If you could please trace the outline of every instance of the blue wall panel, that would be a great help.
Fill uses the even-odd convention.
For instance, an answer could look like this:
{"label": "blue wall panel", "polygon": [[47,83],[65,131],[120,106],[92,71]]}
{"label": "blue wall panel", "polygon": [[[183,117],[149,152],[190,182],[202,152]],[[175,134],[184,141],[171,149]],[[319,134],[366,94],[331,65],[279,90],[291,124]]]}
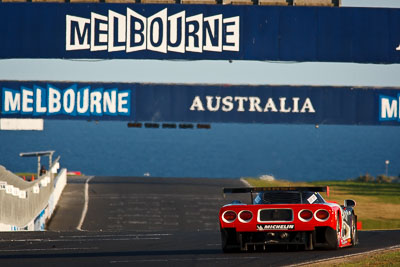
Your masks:
{"label": "blue wall panel", "polygon": [[[349,62],[387,64],[400,63],[400,9],[396,9],[306,7],[206,5],[96,4],[19,3],[0,3],[0,58],[96,58],[147,59],[216,60],[244,60]],[[175,35],[184,43],[179,52],[168,46],[167,40],[174,45]],[[147,38],[142,49],[135,45],[143,42],[142,38]],[[180,25],[184,24],[184,35]]]}
{"label": "blue wall panel", "polygon": [[380,88],[309,86],[235,85],[175,84],[119,83],[46,82],[37,81],[0,81],[0,118],[34,118],[80,120],[116,120],[166,122],[253,123],[314,124],[393,125],[400,125],[400,88]]}

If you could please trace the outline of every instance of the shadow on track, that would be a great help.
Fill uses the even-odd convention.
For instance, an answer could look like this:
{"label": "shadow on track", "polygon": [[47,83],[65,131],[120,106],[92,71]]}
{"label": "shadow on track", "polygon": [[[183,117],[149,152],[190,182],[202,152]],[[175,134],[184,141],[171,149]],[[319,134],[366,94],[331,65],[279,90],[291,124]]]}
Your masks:
{"label": "shadow on track", "polygon": [[[73,252],[69,253],[57,253],[53,254],[45,253],[13,254],[5,255],[0,255],[0,259],[43,259],[47,258],[51,259],[58,258],[81,258],[104,257],[129,257],[142,256],[146,257],[163,256],[171,256],[194,255],[212,255],[221,254],[222,251],[219,249],[194,249],[192,250],[171,250],[137,251],[110,252],[81,252],[77,253]],[[51,249],[48,250],[51,252]]]}

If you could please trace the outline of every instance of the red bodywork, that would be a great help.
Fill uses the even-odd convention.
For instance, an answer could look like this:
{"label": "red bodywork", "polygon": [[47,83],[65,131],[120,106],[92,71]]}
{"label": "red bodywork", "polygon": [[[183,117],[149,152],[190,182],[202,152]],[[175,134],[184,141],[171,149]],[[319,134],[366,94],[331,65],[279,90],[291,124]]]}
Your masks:
{"label": "red bodywork", "polygon": [[[222,242],[237,242],[242,250],[247,250],[248,245],[252,246],[276,244],[304,244],[306,248],[313,249],[315,245],[327,245],[332,248],[339,247],[345,247],[354,245],[351,239],[350,231],[352,230],[347,221],[346,209],[335,203],[326,202],[317,204],[250,204],[234,203],[223,206],[219,213],[219,219],[222,237]],[[277,211],[285,210],[286,214],[292,214],[283,220],[262,220],[260,214],[264,210],[271,210],[265,212],[272,214]],[[302,219],[300,212],[304,215]]]}
{"label": "red bodywork", "polygon": [[[220,213],[219,211],[220,224],[222,228],[236,228],[236,231],[241,232],[250,232],[259,231],[256,226],[262,224],[294,224],[295,227],[294,231],[313,231],[316,226],[328,226],[336,230],[336,214],[340,213],[340,209],[339,205],[313,204],[270,204],[266,205],[260,204],[258,205],[227,205],[221,208]],[[259,221],[259,211],[265,209],[289,209],[293,210],[293,221]],[[325,221],[322,222],[317,220],[314,216],[308,221],[301,220],[298,215],[301,210],[309,210],[315,214],[316,211],[321,209],[325,210],[329,212],[329,218]],[[223,219],[222,215],[224,212],[229,210],[234,211],[237,215],[242,211],[251,211],[254,217],[246,223],[238,217],[232,222],[228,222]]]}

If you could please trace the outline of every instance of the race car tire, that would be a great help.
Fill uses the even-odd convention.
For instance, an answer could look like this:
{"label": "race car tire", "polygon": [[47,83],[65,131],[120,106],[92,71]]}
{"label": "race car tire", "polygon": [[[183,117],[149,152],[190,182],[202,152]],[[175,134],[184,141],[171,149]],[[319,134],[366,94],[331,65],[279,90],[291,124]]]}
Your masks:
{"label": "race car tire", "polygon": [[357,216],[353,213],[352,212],[351,225],[351,242],[352,246],[354,246],[358,244],[358,238],[357,221]]}
{"label": "race car tire", "polygon": [[339,245],[340,235],[340,223],[339,216],[337,213],[336,218],[336,229],[333,229],[329,227],[327,227],[325,234],[326,241],[329,249],[338,249]]}
{"label": "race car tire", "polygon": [[233,229],[226,229],[222,228],[221,231],[221,243],[222,249],[224,253],[229,253],[238,251],[240,248],[240,246],[237,241],[236,236],[236,231]]}

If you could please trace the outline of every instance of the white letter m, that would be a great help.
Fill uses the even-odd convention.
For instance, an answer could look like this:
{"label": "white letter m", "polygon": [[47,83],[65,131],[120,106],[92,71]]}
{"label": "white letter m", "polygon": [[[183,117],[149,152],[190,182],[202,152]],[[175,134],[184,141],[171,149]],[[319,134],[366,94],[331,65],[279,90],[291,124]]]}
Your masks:
{"label": "white letter m", "polygon": [[90,19],[83,18],[75,16],[66,15],[66,51],[75,50],[79,50],[90,49],[89,35],[90,25]]}

